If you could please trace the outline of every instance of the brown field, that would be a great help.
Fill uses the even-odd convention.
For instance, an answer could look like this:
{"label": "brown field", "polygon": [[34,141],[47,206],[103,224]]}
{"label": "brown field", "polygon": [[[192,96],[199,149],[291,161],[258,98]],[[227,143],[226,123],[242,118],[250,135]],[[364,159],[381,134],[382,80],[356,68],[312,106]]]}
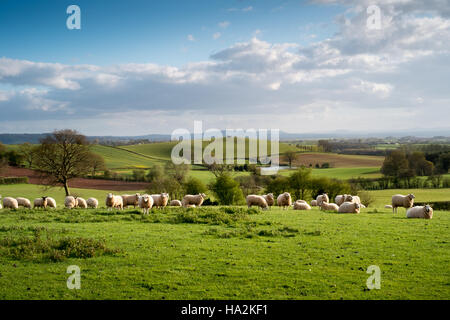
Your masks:
{"label": "brown field", "polygon": [[[148,187],[148,183],[138,182],[115,181],[111,180],[91,179],[81,178],[76,178],[69,181],[70,188],[94,189],[103,190],[119,191],[136,190],[143,190]],[[23,168],[8,167],[3,173],[2,175],[6,177],[28,177],[30,184],[45,185],[46,183],[40,179],[39,175],[34,170]]]}
{"label": "brown field", "polygon": [[[300,165],[309,166],[311,163],[314,167],[317,162],[319,165],[325,163],[330,163],[331,167],[336,168],[364,167],[381,167],[384,157],[378,156],[367,156],[351,155],[347,155],[324,153],[300,153],[297,160],[292,164],[295,166],[302,166]],[[286,160],[283,156],[283,161],[286,162]]]}

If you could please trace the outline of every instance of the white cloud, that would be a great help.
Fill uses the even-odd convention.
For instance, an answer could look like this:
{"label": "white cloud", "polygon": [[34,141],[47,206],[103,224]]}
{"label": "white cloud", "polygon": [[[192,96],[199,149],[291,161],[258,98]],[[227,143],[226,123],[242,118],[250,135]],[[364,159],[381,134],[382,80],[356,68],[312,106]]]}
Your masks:
{"label": "white cloud", "polygon": [[193,35],[191,34],[190,33],[187,37],[187,40],[191,41],[195,41],[195,39]]}
{"label": "white cloud", "polygon": [[225,29],[226,28],[230,25],[230,22],[228,21],[225,21],[218,23],[218,26]]}
{"label": "white cloud", "polygon": [[217,32],[213,34],[213,39],[215,40],[221,37],[221,33],[219,32]]}

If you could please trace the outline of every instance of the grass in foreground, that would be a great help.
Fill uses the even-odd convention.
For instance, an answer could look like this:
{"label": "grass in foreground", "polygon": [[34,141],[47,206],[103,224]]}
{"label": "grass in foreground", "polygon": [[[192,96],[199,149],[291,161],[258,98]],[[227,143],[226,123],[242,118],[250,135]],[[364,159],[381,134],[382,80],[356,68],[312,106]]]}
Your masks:
{"label": "grass in foreground", "polygon": [[[44,259],[29,259],[28,255],[16,257],[6,253],[11,247],[0,242],[0,299],[448,299],[450,295],[449,267],[450,259],[450,212],[435,212],[434,220],[412,220],[404,218],[404,210],[396,216],[383,209],[367,209],[361,215],[343,215],[321,212],[316,209],[309,212],[285,211],[275,208],[266,213],[240,207],[206,208],[192,209],[167,208],[163,211],[154,210],[149,216],[142,217],[137,210],[110,212],[103,209],[95,210],[16,211],[0,210],[0,239],[32,237],[33,230],[44,227],[51,232],[52,242],[59,243],[60,239],[90,239],[111,250],[120,249],[116,254],[95,254],[85,258],[68,256],[62,261],[48,261]],[[379,265],[382,273],[381,290],[366,289],[367,269],[369,265]],[[78,265],[81,269],[81,290],[69,290],[66,286],[67,275],[66,270],[69,265]]]}

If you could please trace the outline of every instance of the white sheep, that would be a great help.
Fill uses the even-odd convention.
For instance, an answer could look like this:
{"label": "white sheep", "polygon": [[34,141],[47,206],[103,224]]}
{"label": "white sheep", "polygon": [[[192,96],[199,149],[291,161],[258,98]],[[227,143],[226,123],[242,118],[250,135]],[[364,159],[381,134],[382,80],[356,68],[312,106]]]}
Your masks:
{"label": "white sheep", "polygon": [[293,205],[293,210],[311,210],[311,206],[309,204],[302,200],[297,200]]}
{"label": "white sheep", "polygon": [[171,206],[180,207],[182,206],[182,204],[180,200],[171,200],[169,205]]}
{"label": "white sheep", "polygon": [[3,207],[6,209],[18,209],[18,201],[15,199],[11,197],[7,197],[3,198]]}
{"label": "white sheep", "polygon": [[287,192],[280,194],[277,198],[277,202],[278,206],[283,207],[283,209],[288,209],[292,204],[292,200],[291,196],[289,192]]}
{"label": "white sheep", "polygon": [[187,207],[191,205],[200,206],[201,206],[203,202],[206,198],[206,195],[203,193],[195,195],[185,195],[183,198],[182,203],[183,207]]}
{"label": "white sheep", "polygon": [[19,206],[21,206],[25,208],[31,209],[31,203],[29,199],[21,197],[17,197],[19,198],[16,198],[18,205]]}
{"label": "white sheep", "polygon": [[86,209],[87,208],[87,204],[85,199],[80,197],[75,197],[76,201],[76,207],[78,208],[82,208]]}
{"label": "white sheep", "polygon": [[92,197],[88,198],[86,202],[88,207],[91,208],[98,208],[98,200],[95,198]]}
{"label": "white sheep", "polygon": [[322,202],[322,205],[320,207],[321,210],[328,211],[338,212],[339,210],[339,206],[337,204],[333,203]]}
{"label": "white sheep", "polygon": [[329,198],[327,194],[325,192],[324,194],[317,196],[316,201],[317,201],[317,205],[320,207],[322,203],[323,202],[327,202],[327,203],[329,202]]}
{"label": "white sheep", "polygon": [[275,201],[273,193],[268,193],[270,194],[263,195],[263,196],[266,201],[269,208],[270,210],[271,208],[275,203]]}
{"label": "white sheep", "polygon": [[122,197],[123,207],[127,207],[131,205],[135,208],[138,204],[138,202],[140,195],[141,194],[137,193],[133,195],[127,195],[127,194],[120,196]]}
{"label": "white sheep", "polygon": [[257,206],[265,210],[268,209],[268,205],[266,200],[264,196],[256,195],[249,195],[246,197],[246,201],[248,208],[249,208],[253,206]]}
{"label": "white sheep", "polygon": [[[1,201],[0,201],[0,209],[2,209],[2,206]],[[0,194],[0,199],[1,200],[1,199],[2,198]]]}
{"label": "white sheep", "polygon": [[33,209],[34,208],[46,208],[47,206],[47,197],[44,196],[44,197],[34,199]]}
{"label": "white sheep", "polygon": [[358,203],[350,202],[345,202],[339,206],[338,212],[341,213],[354,213],[358,214],[360,211],[360,206]]}
{"label": "white sheep", "polygon": [[397,213],[398,209],[396,208],[401,207],[403,207],[407,209],[412,207],[414,203],[415,196],[412,194],[406,195],[406,196],[398,194],[393,196],[392,197],[392,201],[393,213]]}
{"label": "white sheep", "polygon": [[312,207],[315,206],[313,207],[318,206],[317,202],[318,201],[314,199],[314,200],[311,201],[311,205]]}
{"label": "white sheep", "polygon": [[153,206],[159,208],[163,208],[167,206],[169,198],[169,194],[167,193],[162,193],[160,194],[152,194],[151,196],[153,199]]}
{"label": "white sheep", "polygon": [[384,208],[389,209],[393,209],[393,206],[391,205],[385,205]]}
{"label": "white sheep", "polygon": [[47,197],[47,206],[51,208],[57,208],[56,200],[55,199],[51,197]]}
{"label": "white sheep", "polygon": [[110,210],[114,208],[124,209],[123,208],[123,200],[122,196],[118,196],[111,194],[113,193],[108,193],[108,194],[105,201],[106,207]]}
{"label": "white sheep", "polygon": [[75,197],[71,196],[66,196],[65,199],[64,204],[65,208],[70,209],[75,208],[76,206],[76,202],[77,204]]}
{"label": "white sheep", "polygon": [[149,214],[149,211],[152,207],[154,203],[153,197],[147,194],[143,194],[145,195],[140,196],[138,201],[138,205],[142,210],[144,215],[147,214]]}
{"label": "white sheep", "polygon": [[409,218],[415,218],[432,219],[433,213],[433,209],[428,205],[424,206],[416,206],[408,209],[406,213],[406,217]]}

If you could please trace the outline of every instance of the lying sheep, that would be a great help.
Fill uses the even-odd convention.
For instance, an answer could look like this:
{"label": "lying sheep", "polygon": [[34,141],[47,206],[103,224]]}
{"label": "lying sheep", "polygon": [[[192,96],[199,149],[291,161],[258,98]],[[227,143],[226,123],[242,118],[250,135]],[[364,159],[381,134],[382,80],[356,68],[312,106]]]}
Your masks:
{"label": "lying sheep", "polygon": [[280,194],[277,198],[277,202],[278,206],[283,207],[283,209],[288,209],[292,204],[292,199],[290,193],[286,192],[282,194]]}
{"label": "lying sheep", "polygon": [[143,194],[145,195],[140,196],[138,201],[138,205],[142,210],[144,215],[147,214],[149,214],[149,210],[151,209],[154,204],[154,200],[153,197],[147,194]]}
{"label": "lying sheep", "polygon": [[270,210],[271,208],[275,203],[274,197],[273,193],[268,193],[270,194],[264,195],[263,196],[266,201],[269,208]]}
{"label": "lying sheep", "polygon": [[18,201],[15,199],[11,197],[7,197],[3,198],[3,207],[6,209],[18,209]]}
{"label": "lying sheep", "polygon": [[38,198],[35,199],[34,202],[33,208],[46,208],[48,203],[47,202],[47,198],[45,195],[44,197]]}
{"label": "lying sheep", "polygon": [[428,205],[424,206],[416,206],[408,209],[406,213],[406,217],[409,218],[417,218],[428,219],[432,219],[433,213],[433,209]]}
{"label": "lying sheep", "polygon": [[340,207],[337,204],[333,203],[322,202],[322,205],[320,207],[321,210],[328,211],[338,212]]}
{"label": "lying sheep", "polygon": [[167,193],[162,193],[160,194],[152,194],[151,196],[153,199],[153,206],[158,208],[162,208],[166,207],[169,199],[169,194]]}
{"label": "lying sheep", "polygon": [[324,194],[317,196],[316,201],[317,201],[317,205],[320,207],[323,202],[327,202],[327,203],[329,202],[329,198],[327,194],[325,192]]}
{"label": "lying sheep", "polygon": [[47,206],[51,208],[57,208],[56,200],[55,199],[51,197],[47,197]]}
{"label": "lying sheep", "polygon": [[318,200],[312,200],[311,202],[311,206],[318,206],[317,201]]}
{"label": "lying sheep", "polygon": [[341,213],[353,213],[358,214],[360,211],[360,206],[358,203],[350,202],[345,202],[339,206],[338,212]]}
{"label": "lying sheep", "polygon": [[249,195],[246,197],[246,201],[248,208],[251,208],[253,206],[257,206],[265,210],[268,209],[268,204],[264,196],[256,195]]}
{"label": "lying sheep", "polygon": [[17,197],[19,198],[16,198],[18,205],[19,206],[21,206],[25,208],[31,209],[31,203],[29,199],[21,197]]}
{"label": "lying sheep", "polygon": [[206,195],[203,193],[195,195],[186,195],[183,197],[182,204],[183,207],[189,207],[190,205],[201,206],[203,202],[206,198]]}
{"label": "lying sheep", "polygon": [[113,195],[112,193],[108,193],[105,203],[108,210],[115,208],[123,209],[123,198],[120,196]]}
{"label": "lying sheep", "polygon": [[76,207],[78,208],[82,208],[86,209],[87,207],[87,203],[85,199],[80,197],[77,197],[75,198],[76,202]]}
{"label": "lying sheep", "polygon": [[405,196],[398,194],[393,196],[392,197],[392,201],[393,213],[397,213],[398,209],[396,208],[400,207],[403,207],[407,209],[412,207],[414,202],[415,196],[412,194]]}
{"label": "lying sheep", "polygon": [[75,208],[77,203],[75,197],[71,196],[66,196],[65,199],[64,204],[65,208],[70,209]]}
{"label": "lying sheep", "polygon": [[180,200],[171,200],[169,205],[171,206],[180,207],[182,206],[182,204]]}
{"label": "lying sheep", "polygon": [[133,195],[123,195],[121,196],[122,198],[123,207],[127,207],[132,205],[135,208],[138,204],[139,199],[140,195],[141,194],[137,193]]}
{"label": "lying sheep", "polygon": [[293,205],[293,210],[311,210],[311,206],[309,204],[302,200],[297,200]]}
{"label": "lying sheep", "polygon": [[90,197],[92,198],[88,198],[86,202],[88,207],[91,208],[98,208],[98,200],[96,198]]}

